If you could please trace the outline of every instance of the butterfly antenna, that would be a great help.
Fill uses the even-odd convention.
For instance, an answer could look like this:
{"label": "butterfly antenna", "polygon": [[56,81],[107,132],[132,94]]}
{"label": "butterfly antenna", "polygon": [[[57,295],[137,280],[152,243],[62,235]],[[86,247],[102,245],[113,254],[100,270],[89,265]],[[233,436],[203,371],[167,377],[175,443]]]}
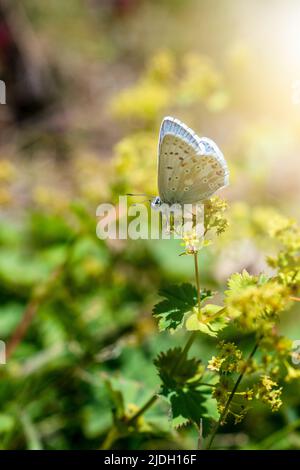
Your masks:
{"label": "butterfly antenna", "polygon": [[152,196],[147,194],[140,193],[142,194],[127,193],[126,192],[126,196],[139,196],[137,197],[142,196],[152,198],[156,196]]}

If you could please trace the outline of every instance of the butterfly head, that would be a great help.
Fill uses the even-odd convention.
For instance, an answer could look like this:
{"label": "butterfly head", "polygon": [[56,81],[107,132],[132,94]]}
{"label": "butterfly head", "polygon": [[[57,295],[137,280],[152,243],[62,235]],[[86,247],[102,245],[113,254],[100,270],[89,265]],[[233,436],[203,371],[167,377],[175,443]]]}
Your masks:
{"label": "butterfly head", "polygon": [[159,210],[162,204],[162,202],[159,196],[156,196],[153,200],[152,198],[151,204],[151,208],[155,210]]}

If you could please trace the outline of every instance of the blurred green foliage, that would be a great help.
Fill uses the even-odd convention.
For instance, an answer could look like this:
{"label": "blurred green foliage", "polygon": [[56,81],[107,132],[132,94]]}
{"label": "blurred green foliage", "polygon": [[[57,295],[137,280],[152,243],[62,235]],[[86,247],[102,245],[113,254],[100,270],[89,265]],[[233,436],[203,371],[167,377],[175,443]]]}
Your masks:
{"label": "blurred green foliage", "polygon": [[[69,157],[62,161],[55,160],[55,146],[51,139],[46,145],[44,130],[26,128],[10,134],[9,144],[0,148],[0,297],[0,338],[8,345],[28,308],[33,306],[35,314],[26,334],[5,365],[0,365],[0,448],[5,449],[96,449],[110,441],[120,449],[194,448],[198,431],[191,425],[174,430],[168,418],[168,404],[161,399],[139,420],[138,427],[119,434],[117,442],[110,433],[113,425],[125,413],[134,414],[159,387],[159,378],[152,361],[162,351],[160,362],[169,362],[166,351],[183,342],[184,332],[173,334],[159,333],[151,312],[162,286],[190,281],[194,273],[189,257],[178,257],[182,250],[179,241],[101,241],[96,238],[96,206],[102,202],[116,201],[119,194],[130,192],[156,193],[156,152],[159,124],[164,114],[174,114],[202,133],[217,139],[230,164],[231,186],[225,193],[231,203],[228,212],[229,227],[212,248],[205,248],[200,254],[201,285],[224,292],[228,276],[245,268],[253,275],[270,270],[265,261],[268,255],[284,275],[289,240],[269,236],[281,219],[278,209],[297,217],[299,195],[297,165],[293,157],[299,150],[299,120],[296,112],[274,98],[277,82],[270,64],[260,67],[253,59],[257,50],[231,36],[227,29],[218,44],[219,17],[224,18],[223,6],[217,14],[211,2],[155,1],[145,0],[122,17],[108,3],[105,9],[97,1],[49,2],[46,7],[36,0],[26,0],[24,4],[30,23],[62,77],[61,98],[71,117],[62,131]],[[275,416],[261,403],[251,410],[243,422],[234,427],[230,421],[218,437],[219,446],[227,448],[289,449],[300,448],[300,417],[299,380],[286,384],[282,397],[283,406]],[[296,304],[280,323],[280,332],[292,339],[299,339],[299,308]],[[212,338],[202,335],[193,346],[193,355],[208,361],[214,352]],[[232,327],[224,334],[247,350],[253,337]],[[196,397],[206,406],[206,393]],[[177,416],[180,425],[187,417]],[[258,70],[268,78],[256,76]],[[231,2],[233,12],[238,2]],[[292,256],[299,256],[296,246]],[[280,245],[283,254],[277,259]]]}

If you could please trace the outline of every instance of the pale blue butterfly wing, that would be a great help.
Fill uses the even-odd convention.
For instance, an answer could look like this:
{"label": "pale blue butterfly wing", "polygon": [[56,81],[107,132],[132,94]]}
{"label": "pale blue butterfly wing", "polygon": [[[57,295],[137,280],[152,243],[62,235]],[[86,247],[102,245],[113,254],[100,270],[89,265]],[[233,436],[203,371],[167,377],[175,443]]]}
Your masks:
{"label": "pale blue butterfly wing", "polygon": [[165,117],[160,128],[158,159],[158,187],[160,197],[163,203],[171,204],[176,203],[183,204],[200,202],[211,197],[218,190],[228,184],[229,174],[227,164],[221,151],[213,141],[205,137],[201,138],[196,135],[194,131],[178,120],[171,117]]}

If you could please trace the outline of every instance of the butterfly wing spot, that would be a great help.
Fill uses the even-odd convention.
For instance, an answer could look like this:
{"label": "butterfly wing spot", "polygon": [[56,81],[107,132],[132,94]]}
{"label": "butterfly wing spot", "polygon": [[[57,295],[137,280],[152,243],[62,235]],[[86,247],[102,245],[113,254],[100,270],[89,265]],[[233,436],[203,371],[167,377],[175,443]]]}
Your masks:
{"label": "butterfly wing spot", "polygon": [[172,170],[174,168],[170,166],[165,167],[170,170]]}
{"label": "butterfly wing spot", "polygon": [[186,168],[185,171],[186,174],[190,173],[190,169],[188,168]]}
{"label": "butterfly wing spot", "polygon": [[189,189],[189,187],[184,187],[184,191],[187,192]]}

